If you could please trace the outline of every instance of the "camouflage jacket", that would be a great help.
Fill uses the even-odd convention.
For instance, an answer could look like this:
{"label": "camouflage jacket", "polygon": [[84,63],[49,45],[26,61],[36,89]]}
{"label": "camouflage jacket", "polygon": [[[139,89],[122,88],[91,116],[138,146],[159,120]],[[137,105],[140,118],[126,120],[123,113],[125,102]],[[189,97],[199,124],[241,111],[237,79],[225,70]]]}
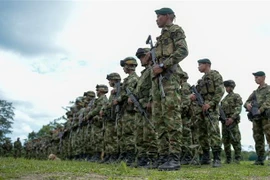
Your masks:
{"label": "camouflage jacket", "polygon": [[20,149],[22,149],[22,145],[20,141],[15,141],[14,144],[14,149],[22,150]]}
{"label": "camouflage jacket", "polygon": [[173,65],[177,64],[181,61],[188,55],[188,51],[187,44],[185,40],[186,36],[183,30],[180,26],[173,24],[172,24],[163,28],[159,37],[157,37],[157,42],[155,46],[156,48],[156,57],[158,62],[156,63],[164,63],[165,67],[168,68],[172,67]]}
{"label": "camouflage jacket", "polygon": [[142,107],[146,108],[147,104],[150,100],[150,91],[152,84],[151,74],[151,70],[150,66],[148,66],[141,72],[141,76],[140,76],[135,89],[134,92],[134,94],[137,99],[142,106]]}
{"label": "camouflage jacket", "polygon": [[227,118],[231,118],[238,121],[238,123],[240,119],[240,115],[242,108],[243,103],[242,100],[241,96],[239,94],[232,92],[231,92],[227,94],[221,102],[221,106]]}
{"label": "camouflage jacket", "polygon": [[263,113],[264,113],[266,109],[270,109],[270,86],[266,84],[263,85],[265,86],[259,87],[249,96],[249,97],[245,103],[244,107],[246,108],[248,103],[251,103],[253,99],[253,93],[255,93],[259,107],[260,112]]}
{"label": "camouflage jacket", "polygon": [[210,72],[206,73],[199,82],[198,86],[198,91],[202,96],[203,100],[204,98],[205,103],[210,105],[210,107],[215,109],[221,100],[224,94],[225,90],[224,91],[223,79],[219,72],[215,70],[210,70]]}
{"label": "camouflage jacket", "polygon": [[102,95],[95,100],[93,107],[89,113],[89,115],[88,113],[89,118],[93,118],[93,117],[98,115],[99,117],[99,113],[103,105],[107,103],[108,101],[108,99],[106,95],[104,95],[106,94]]}
{"label": "camouflage jacket", "polygon": [[190,107],[191,106],[191,102],[190,97],[189,97],[192,92],[191,90],[191,86],[190,84],[186,82],[182,82],[180,90],[181,98],[181,106],[182,110],[183,110],[187,111]]}

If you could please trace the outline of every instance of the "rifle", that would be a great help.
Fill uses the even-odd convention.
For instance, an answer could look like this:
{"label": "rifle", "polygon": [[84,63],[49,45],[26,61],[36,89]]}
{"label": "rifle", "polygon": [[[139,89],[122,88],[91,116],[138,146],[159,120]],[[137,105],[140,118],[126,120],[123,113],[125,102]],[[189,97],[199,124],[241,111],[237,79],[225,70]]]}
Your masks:
{"label": "rifle", "polygon": [[[190,88],[192,88],[192,92],[195,94],[196,98],[197,101],[200,106],[203,106],[204,105],[204,101],[201,95],[197,90],[195,86],[194,85]],[[204,111],[204,113],[203,111],[204,115],[208,117],[210,121],[210,123],[212,126],[215,132],[217,133],[217,132],[213,124],[213,121],[212,116],[211,116],[209,111]]]}
{"label": "rifle", "polygon": [[225,113],[222,108],[220,104],[219,107],[219,111],[220,115],[219,119],[221,122],[221,123],[225,125],[226,129],[230,134],[234,142],[236,141],[236,140],[231,130],[231,129],[234,125],[234,123],[228,126],[226,126],[227,117],[226,117]]}
{"label": "rifle", "polygon": [[[154,60],[156,60],[155,49],[153,45],[153,41],[152,40],[151,35],[149,35],[146,41],[146,44],[150,44],[151,49],[150,53],[151,52],[152,61],[154,65],[156,65],[156,61]],[[164,98],[166,96],[164,90],[162,83],[162,81],[163,77],[160,73],[158,79],[161,92],[161,97]]]}
{"label": "rifle", "polygon": [[130,97],[135,106],[136,107],[137,107],[142,116],[144,116],[147,121],[151,126],[154,130],[155,128],[153,124],[152,124],[148,117],[148,113],[145,111],[136,98],[129,89],[130,88],[126,88],[127,95]]}
{"label": "rifle", "polygon": [[252,107],[248,114],[247,113],[248,119],[252,120],[254,118],[258,117],[260,115],[259,110],[259,106],[257,100],[257,98],[255,92],[254,90],[252,97],[252,101],[251,103]]}

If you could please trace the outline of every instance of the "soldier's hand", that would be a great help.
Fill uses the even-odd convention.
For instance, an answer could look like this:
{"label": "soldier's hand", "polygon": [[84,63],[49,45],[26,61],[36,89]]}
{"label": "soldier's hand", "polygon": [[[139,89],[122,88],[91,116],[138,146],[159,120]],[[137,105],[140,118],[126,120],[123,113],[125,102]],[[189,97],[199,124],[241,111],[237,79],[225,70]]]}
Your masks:
{"label": "soldier's hand", "polygon": [[111,94],[116,94],[116,89],[112,89],[111,92]]}
{"label": "soldier's hand", "polygon": [[101,110],[99,113],[100,117],[103,117],[104,116],[104,112]]}
{"label": "soldier's hand", "polygon": [[158,66],[160,65],[157,64],[153,66],[153,72],[155,76],[163,72],[163,69]]}
{"label": "soldier's hand", "polygon": [[205,113],[210,107],[210,105],[209,104],[204,104],[202,107],[202,109]]}
{"label": "soldier's hand", "polygon": [[128,104],[133,104],[133,102],[131,98],[128,98]]}
{"label": "soldier's hand", "polygon": [[248,103],[247,106],[246,106],[248,111],[251,111],[252,106],[251,103]]}
{"label": "soldier's hand", "polygon": [[227,126],[231,125],[234,121],[232,118],[228,118],[225,124]]}
{"label": "soldier's hand", "polygon": [[196,99],[196,98],[195,94],[192,94],[189,96],[192,101],[195,101]]}
{"label": "soldier's hand", "polygon": [[147,111],[147,112],[151,113],[152,107],[152,103],[150,102],[148,102],[146,107]]}
{"label": "soldier's hand", "polygon": [[116,99],[113,101],[113,105],[117,105],[118,103],[118,101]]}

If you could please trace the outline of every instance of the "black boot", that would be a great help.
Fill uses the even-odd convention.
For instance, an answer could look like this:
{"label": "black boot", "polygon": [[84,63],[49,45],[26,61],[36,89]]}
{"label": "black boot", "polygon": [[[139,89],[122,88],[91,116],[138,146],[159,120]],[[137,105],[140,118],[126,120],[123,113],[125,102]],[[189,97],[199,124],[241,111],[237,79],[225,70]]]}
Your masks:
{"label": "black boot", "polygon": [[221,167],[221,166],[220,151],[214,151],[213,154],[213,162],[212,167]]}
{"label": "black boot", "polygon": [[89,161],[90,162],[96,162],[100,160],[100,153],[95,153],[91,158]]}
{"label": "black boot", "polygon": [[158,170],[165,171],[179,170],[180,168],[180,159],[178,154],[170,154],[168,159],[167,162],[163,163],[162,165],[158,166]]}
{"label": "black boot", "polygon": [[149,157],[147,158],[147,162],[143,167],[143,168],[150,169],[154,169],[158,168],[158,159],[155,157]]}
{"label": "black boot", "polygon": [[142,167],[146,166],[149,161],[149,159],[145,156],[141,157],[138,157],[137,163],[136,167]]}
{"label": "black boot", "polygon": [[231,156],[227,156],[226,159],[225,163],[228,164],[232,163],[231,162]]}
{"label": "black boot", "polygon": [[203,154],[201,158],[201,164],[204,165],[204,164],[207,165],[211,164],[210,155],[210,154],[209,150],[203,150]]}
{"label": "black boot", "polygon": [[258,156],[257,160],[255,161],[253,165],[264,165],[264,157],[262,156]]}
{"label": "black boot", "polygon": [[120,163],[120,162],[125,160],[127,155],[127,153],[120,153],[120,154],[116,162]]}
{"label": "black boot", "polygon": [[186,154],[186,155],[182,157],[180,162],[182,166],[183,165],[189,165],[191,163],[192,157],[190,154]]}
{"label": "black boot", "polygon": [[113,154],[111,155],[109,160],[104,163],[108,164],[115,163],[117,160],[119,156],[119,154]]}
{"label": "black boot", "polygon": [[134,165],[135,161],[135,153],[131,152],[128,152],[125,160],[127,166],[131,166]]}

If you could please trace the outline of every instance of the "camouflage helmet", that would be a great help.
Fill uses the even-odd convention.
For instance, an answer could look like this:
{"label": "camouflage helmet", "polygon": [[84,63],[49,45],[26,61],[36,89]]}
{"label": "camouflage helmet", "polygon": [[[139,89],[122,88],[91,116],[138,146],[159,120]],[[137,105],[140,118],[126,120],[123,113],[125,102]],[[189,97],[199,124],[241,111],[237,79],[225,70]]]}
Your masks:
{"label": "camouflage helmet", "polygon": [[77,97],[75,101],[75,104],[80,105],[84,104],[83,103],[84,98],[81,96],[79,97]]}
{"label": "camouflage helmet", "polygon": [[106,79],[109,80],[121,80],[121,78],[119,74],[117,73],[111,73],[107,75]]}
{"label": "camouflage helmet", "polygon": [[126,57],[125,59],[120,61],[120,65],[123,67],[126,65],[135,65],[135,67],[138,65],[136,59],[132,57]]}
{"label": "camouflage helmet", "polygon": [[96,95],[94,91],[86,91],[88,92],[84,92],[84,96],[93,97],[97,96]]}
{"label": "camouflage helmet", "polygon": [[96,90],[98,91],[102,91],[106,93],[108,92],[108,86],[101,84],[100,85],[96,85]]}
{"label": "camouflage helmet", "polygon": [[150,48],[138,48],[138,49],[135,55],[136,55],[137,58],[139,58],[144,55],[148,53],[149,51],[150,53]]}
{"label": "camouflage helmet", "polygon": [[182,78],[184,79],[188,79],[189,77],[187,73],[188,72],[183,71],[181,74]]}
{"label": "camouflage helmet", "polygon": [[226,87],[230,87],[234,88],[236,85],[234,81],[232,80],[227,80],[223,82],[224,86]]}

